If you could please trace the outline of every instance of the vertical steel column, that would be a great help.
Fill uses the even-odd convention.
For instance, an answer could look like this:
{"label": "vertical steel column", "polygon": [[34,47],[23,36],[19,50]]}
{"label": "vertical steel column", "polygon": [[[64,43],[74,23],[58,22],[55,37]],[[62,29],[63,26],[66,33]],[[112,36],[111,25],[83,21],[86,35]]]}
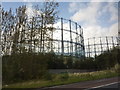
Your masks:
{"label": "vertical steel column", "polygon": [[113,35],[112,37],[112,43],[114,49],[114,44]]}
{"label": "vertical steel column", "polygon": [[67,43],[67,50],[69,56],[69,42],[65,42]]}
{"label": "vertical steel column", "polygon": [[95,36],[94,39],[94,47],[95,57],[96,59],[96,47],[95,44],[96,46],[95,41]]}
{"label": "vertical steel column", "polygon": [[60,42],[58,40],[58,56],[60,52]]}
{"label": "vertical steel column", "polygon": [[88,49],[89,59],[90,57],[90,48],[89,41],[89,37],[88,40]]}
{"label": "vertical steel column", "polygon": [[85,50],[84,41],[83,32],[83,28],[82,31],[82,39],[83,41],[82,42],[83,46],[82,44],[83,52],[82,50],[84,58],[85,60]]}
{"label": "vertical steel column", "polygon": [[101,54],[103,52],[102,41],[101,42],[101,38],[100,36],[100,40],[101,50]]}
{"label": "vertical steel column", "polygon": [[77,57],[78,56],[77,51],[77,38],[78,34],[77,29],[77,23],[75,23],[76,29],[76,38],[75,49],[75,56]]}
{"label": "vertical steel column", "polygon": [[79,26],[80,30],[78,31],[80,32],[79,35],[79,43],[80,41],[79,50],[79,55],[81,58],[82,54],[81,56],[82,52],[81,54],[82,50],[82,47],[81,42],[82,44],[81,39],[82,37],[81,33],[81,29],[82,31],[80,24]]}
{"label": "vertical steel column", "polygon": [[73,49],[72,41],[72,37],[71,24],[71,20],[69,20],[70,32],[70,54],[72,57]]}
{"label": "vertical steel column", "polygon": [[64,47],[63,34],[63,18],[61,18],[61,44],[62,52],[62,56],[64,53]]}
{"label": "vertical steel column", "polygon": [[120,37],[116,37],[117,45],[120,50]]}
{"label": "vertical steel column", "polygon": [[106,41],[108,52],[109,50],[108,39],[106,35]]}

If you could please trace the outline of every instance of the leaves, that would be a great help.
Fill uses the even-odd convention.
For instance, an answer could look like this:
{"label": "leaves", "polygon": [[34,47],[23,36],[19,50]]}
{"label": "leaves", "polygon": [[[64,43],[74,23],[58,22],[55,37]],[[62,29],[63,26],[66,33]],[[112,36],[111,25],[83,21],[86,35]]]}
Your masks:
{"label": "leaves", "polygon": [[[44,6],[40,9],[39,10],[40,6],[38,6],[38,5],[33,8],[34,11],[34,8],[36,12],[34,12],[35,14],[30,19],[26,12],[28,8],[28,7],[24,5],[17,8],[15,13],[13,15],[13,12],[11,8],[9,11],[4,11],[4,9],[2,9],[2,28],[3,30],[2,39],[3,37],[2,42],[4,45],[2,45],[4,56],[5,54],[7,55],[13,53],[21,53],[25,51],[23,48],[27,49],[26,52],[35,52],[36,48],[40,48],[40,52],[44,52],[45,51],[44,48],[51,50],[47,47],[49,47],[48,44],[52,42],[47,39],[51,39],[51,32],[55,31],[54,30],[54,28],[52,26],[56,20],[57,12],[56,8],[58,7],[58,3],[54,2],[46,2],[42,5]],[[36,14],[38,13],[39,11],[41,15]],[[6,49],[6,47],[9,47],[9,49]],[[48,26],[51,25],[51,27]],[[34,47],[34,49],[31,48]],[[28,45],[30,46],[25,46]],[[38,47],[39,46],[41,47]]]}

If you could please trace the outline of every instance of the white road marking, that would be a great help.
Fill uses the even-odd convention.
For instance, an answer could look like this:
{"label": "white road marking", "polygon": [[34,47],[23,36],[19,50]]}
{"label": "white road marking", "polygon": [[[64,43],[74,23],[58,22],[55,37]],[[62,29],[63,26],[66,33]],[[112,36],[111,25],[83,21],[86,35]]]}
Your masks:
{"label": "white road marking", "polygon": [[90,89],[84,89],[87,90],[98,88],[108,86],[113,84],[120,83],[120,82],[115,82],[107,84],[94,87],[88,88]]}
{"label": "white road marking", "polygon": [[59,86],[54,86],[48,88],[57,88],[63,86],[68,86],[66,85],[57,85]]}

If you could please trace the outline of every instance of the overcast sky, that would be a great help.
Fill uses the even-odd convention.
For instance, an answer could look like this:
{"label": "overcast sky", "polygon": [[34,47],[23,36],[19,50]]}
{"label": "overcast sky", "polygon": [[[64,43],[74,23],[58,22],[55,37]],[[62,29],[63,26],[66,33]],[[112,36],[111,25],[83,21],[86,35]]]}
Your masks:
{"label": "overcast sky", "polygon": [[[116,2],[91,2],[94,0],[90,0],[90,2],[59,2],[59,6],[58,8],[59,12],[59,16],[67,19],[70,19],[77,22],[78,23],[82,26],[84,34],[84,38],[96,37],[103,36],[117,36],[118,28],[118,3]],[[11,8],[14,10],[20,6],[25,4],[28,5],[32,5],[41,4],[37,2],[37,3],[26,2],[28,3],[20,2],[4,2],[3,1],[2,6],[4,9],[5,10],[9,10]]]}

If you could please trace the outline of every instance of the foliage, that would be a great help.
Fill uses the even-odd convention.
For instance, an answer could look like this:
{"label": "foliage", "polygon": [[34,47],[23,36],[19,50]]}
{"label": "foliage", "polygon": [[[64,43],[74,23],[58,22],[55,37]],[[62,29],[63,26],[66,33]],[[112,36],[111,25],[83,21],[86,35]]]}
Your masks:
{"label": "foliage", "polygon": [[55,53],[49,53],[48,56],[48,63],[47,61],[48,65],[48,68],[51,69],[61,69],[66,68],[65,63],[64,65],[64,61],[62,57],[62,56],[55,55]]}
{"label": "foliage", "polygon": [[94,59],[92,58],[87,58],[84,60],[76,60],[74,64],[74,68],[77,69],[85,69],[90,70],[88,69],[92,70],[95,70],[96,69],[96,65]]}
{"label": "foliage", "polygon": [[[58,3],[57,3],[53,1],[47,1],[43,3],[42,4],[42,5],[31,6],[32,10],[33,11],[28,13],[29,9],[30,8],[25,5],[21,6],[20,5],[17,9],[16,7],[16,12],[13,13],[12,9],[8,10],[10,11],[4,11],[6,10],[2,9],[2,29],[2,50],[4,55],[8,55],[12,53],[14,54],[18,53],[31,52],[35,52],[35,50],[38,51],[35,48],[36,46],[41,49],[40,50],[40,52],[43,51],[44,53],[44,48],[48,49],[50,48],[50,46],[52,38],[50,34],[51,33],[54,31],[53,27],[51,26],[55,23],[58,11],[57,12]],[[34,50],[32,47],[34,44]],[[42,6],[43,4],[43,8]],[[43,47],[41,48],[39,47]],[[51,50],[47,50],[49,51]]]}
{"label": "foliage", "polygon": [[114,67],[117,63],[120,64],[120,56],[119,58],[120,55],[120,51],[118,47],[114,48],[109,51],[107,51],[96,57],[96,62],[95,60],[96,64],[98,70],[105,69],[111,69],[109,68]]}
{"label": "foliage", "polygon": [[25,82],[20,83],[16,83],[7,85],[4,85],[3,88],[36,88],[45,87],[59,85],[69,84],[72,83],[79,82],[92,80],[96,80],[105,78],[109,78],[118,76],[118,73],[111,70],[106,70],[102,71],[93,72],[81,73],[65,73],[53,75],[54,77],[51,82],[51,80],[33,80]]}
{"label": "foliage", "polygon": [[[58,3],[49,1],[48,2],[41,3],[44,4],[42,8],[40,10],[38,5],[31,8],[35,8],[33,10],[34,15],[28,15],[27,10],[28,9],[25,5],[18,7],[14,13],[13,12],[11,9],[8,11],[4,11],[6,10],[2,9],[2,25],[3,29],[2,40],[2,48],[3,54],[4,56],[2,58],[3,62],[3,84],[17,82],[27,80],[44,78],[49,79],[51,79],[51,76],[47,76],[49,73],[47,71],[48,68],[59,67],[61,67],[61,65],[64,65],[62,61],[55,56],[55,54],[49,53],[37,53],[35,51],[35,46],[33,50],[32,46],[33,44],[37,46],[41,49],[40,50],[40,52],[43,50],[44,46],[48,49],[47,44],[51,43],[51,40],[50,42],[46,42],[42,39],[51,39],[50,35],[48,34],[51,32],[53,32],[53,28],[49,27],[49,29],[47,26],[54,23],[57,16],[57,12],[56,8],[58,7]],[[49,59],[50,60],[56,61],[55,62],[55,67],[53,62],[51,66]],[[41,12],[38,16],[37,12]],[[37,30],[35,31],[33,33],[33,30]],[[39,27],[38,26],[37,24],[39,24]],[[41,38],[41,39],[38,38],[42,37]],[[43,47],[43,48],[41,48],[39,47]],[[39,32],[39,36],[38,34]],[[37,39],[36,37],[37,35]]]}
{"label": "foliage", "polygon": [[60,74],[58,79],[62,80],[63,81],[68,79],[69,78],[69,74],[66,72],[61,74]]}
{"label": "foliage", "polygon": [[48,64],[48,68],[51,69],[80,69],[95,70],[100,70],[111,69],[109,68],[113,67],[120,62],[120,57],[119,59],[120,53],[119,48],[115,47],[117,48],[114,48],[109,51],[107,51],[99,55],[94,58],[91,57],[89,58],[82,59],[74,58],[70,56],[62,56],[64,57],[56,55],[54,54],[56,53],[50,54],[49,55]]}
{"label": "foliage", "polygon": [[70,56],[66,57],[64,57],[64,61],[67,69],[69,69],[73,68],[73,58]]}
{"label": "foliage", "polygon": [[56,21],[55,20],[58,16],[57,15],[58,11],[55,9],[58,7],[58,3],[56,2],[44,2],[43,4],[43,8],[41,10],[45,16],[44,17],[44,25],[48,24],[52,24]]}
{"label": "foliage", "polygon": [[3,56],[2,59],[3,60],[2,64],[3,68],[2,66],[3,71],[2,69],[3,73],[2,72],[3,76],[2,74],[3,77],[3,84],[6,83],[11,83],[25,80],[36,79],[42,78],[46,73],[47,71],[47,60],[46,55],[44,55],[41,53],[37,54],[29,53],[24,53],[20,54],[14,54],[10,56]]}
{"label": "foliage", "polygon": [[120,64],[120,56],[119,58],[120,54],[120,49],[117,47],[114,48],[108,51],[106,51],[99,55],[94,58],[89,57],[91,58],[87,58],[84,60],[75,60],[74,66],[73,67],[77,69],[87,69],[98,70],[102,70],[109,69],[113,67],[117,64]]}
{"label": "foliage", "polygon": [[[114,49],[108,52],[105,52],[100,55],[95,58],[97,59],[91,58],[87,58],[84,60],[76,60],[78,59],[74,60],[70,58],[72,57],[65,57],[59,56],[52,52],[48,53],[40,53],[38,54],[34,53],[30,53],[12,54],[10,57],[9,55],[5,56],[2,57],[3,63],[3,83],[10,83],[19,81],[23,80],[27,80],[41,78],[45,78],[51,81],[52,77],[48,72],[47,74],[47,69],[63,69],[67,68],[72,69],[70,68],[79,69],[96,70],[100,70],[111,69],[113,66],[115,71],[119,71],[119,66],[118,61],[119,57],[115,56],[120,54],[120,53],[116,52],[119,49],[115,48]],[[64,79],[64,76],[63,77]]]}

